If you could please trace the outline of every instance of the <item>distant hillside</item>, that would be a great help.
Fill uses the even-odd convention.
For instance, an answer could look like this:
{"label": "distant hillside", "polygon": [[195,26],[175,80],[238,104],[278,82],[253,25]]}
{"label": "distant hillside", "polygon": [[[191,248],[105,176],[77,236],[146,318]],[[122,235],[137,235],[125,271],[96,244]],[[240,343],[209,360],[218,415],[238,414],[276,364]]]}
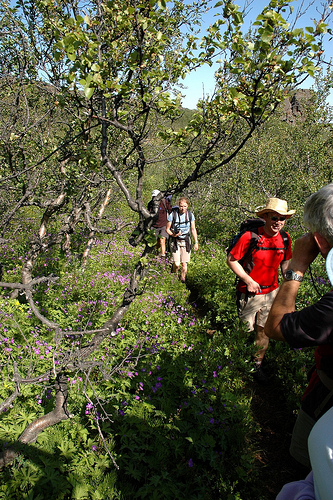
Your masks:
{"label": "distant hillside", "polygon": [[182,113],[180,117],[176,120],[175,124],[174,124],[176,129],[181,129],[185,127],[191,119],[196,110],[194,110],[186,108],[182,108]]}
{"label": "distant hillside", "polygon": [[[279,111],[281,116],[281,120],[286,122],[293,125],[296,121],[301,121],[305,119],[306,112],[306,108],[313,94],[313,91],[308,89],[298,89],[293,92],[291,96],[287,97],[284,102],[280,104]],[[196,111],[187,108],[183,108],[183,112],[180,118],[175,121],[174,125],[176,129],[185,127]]]}

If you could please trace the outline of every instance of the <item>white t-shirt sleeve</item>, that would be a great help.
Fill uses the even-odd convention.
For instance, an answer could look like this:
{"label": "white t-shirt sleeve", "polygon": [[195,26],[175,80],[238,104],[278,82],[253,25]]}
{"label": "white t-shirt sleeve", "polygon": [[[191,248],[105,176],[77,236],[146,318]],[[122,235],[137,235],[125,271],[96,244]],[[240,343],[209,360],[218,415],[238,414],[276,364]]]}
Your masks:
{"label": "white t-shirt sleeve", "polygon": [[315,496],[316,500],[324,500],[333,499],[333,406],[318,420],[312,429],[308,439],[308,444],[309,454],[313,472]]}

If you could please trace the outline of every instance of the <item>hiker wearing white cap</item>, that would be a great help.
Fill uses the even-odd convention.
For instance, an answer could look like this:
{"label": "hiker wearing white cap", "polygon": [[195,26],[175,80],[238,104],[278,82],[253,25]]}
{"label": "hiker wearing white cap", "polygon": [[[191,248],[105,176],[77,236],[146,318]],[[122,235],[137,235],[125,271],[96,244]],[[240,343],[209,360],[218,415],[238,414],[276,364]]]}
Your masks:
{"label": "hiker wearing white cap", "polygon": [[331,183],[319,190],[308,198],[304,207],[304,224],[311,231],[295,241],[292,258],[285,274],[285,278],[274,301],[265,326],[265,333],[272,339],[286,341],[294,348],[318,346],[315,352],[315,365],[311,371],[309,383],[303,395],[301,406],[293,431],[290,450],[292,456],[305,466],[310,467],[307,439],[315,422],[333,406],[333,291],[324,294],[319,301],[303,309],[296,311],[295,306],[297,294],[305,273],[312,262],[320,253],[326,260],[326,265],[328,276],[333,279],[332,255],[330,251],[333,246],[333,184]]}
{"label": "hiker wearing white cap", "polygon": [[162,193],[157,189],[152,191],[152,198],[148,204],[148,209],[151,214],[155,213],[154,208],[155,201],[154,199],[160,195],[161,195],[159,203],[155,222],[153,224],[157,241],[156,247],[160,250],[160,257],[166,257],[166,240],[169,236],[166,230],[167,218],[169,213],[171,213],[172,209],[169,199],[162,197]]}
{"label": "hiker wearing white cap", "polygon": [[257,227],[256,231],[248,230],[243,233],[228,253],[227,264],[238,278],[236,290],[238,316],[247,326],[249,331],[256,330],[255,343],[258,349],[254,360],[255,364],[254,378],[259,382],[267,382],[268,378],[261,365],[269,343],[269,339],[264,332],[265,323],[271,306],[278,290],[279,266],[283,274],[288,266],[288,262],[292,255],[290,236],[283,229],[286,220],[294,214],[296,210],[288,210],[287,201],[276,198],[269,198],[266,202],[265,206],[257,208],[255,212],[263,221],[261,227]]}

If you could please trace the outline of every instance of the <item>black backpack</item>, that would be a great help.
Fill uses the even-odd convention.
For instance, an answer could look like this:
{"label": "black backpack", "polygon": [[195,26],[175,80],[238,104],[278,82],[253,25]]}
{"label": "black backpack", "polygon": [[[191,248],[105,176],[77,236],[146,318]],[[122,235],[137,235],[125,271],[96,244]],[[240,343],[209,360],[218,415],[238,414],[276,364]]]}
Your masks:
{"label": "black backpack", "polygon": [[[259,228],[265,226],[265,220],[258,218],[254,218],[245,220],[241,223],[239,231],[232,239],[226,251],[228,256],[235,245],[239,239],[245,232],[250,231],[251,233],[251,238],[249,247],[246,253],[239,261],[239,262],[248,274],[252,271],[253,267],[253,252],[258,249],[257,245],[260,238],[259,232]],[[281,229],[280,233],[282,237],[284,246],[280,249],[276,250],[284,250],[284,258],[285,260],[286,251],[289,245],[289,239],[287,233]],[[271,248],[265,247],[260,247],[261,250],[271,250]]]}

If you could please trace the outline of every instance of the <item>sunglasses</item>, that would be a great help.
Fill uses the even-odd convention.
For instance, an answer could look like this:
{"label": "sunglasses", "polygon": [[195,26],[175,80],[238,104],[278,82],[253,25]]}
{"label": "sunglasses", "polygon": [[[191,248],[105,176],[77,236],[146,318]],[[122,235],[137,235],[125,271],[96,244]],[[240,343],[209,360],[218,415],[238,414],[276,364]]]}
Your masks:
{"label": "sunglasses", "polygon": [[275,222],[278,221],[285,221],[286,219],[287,218],[283,216],[277,217],[278,216],[273,216],[269,218],[271,219],[271,220]]}

